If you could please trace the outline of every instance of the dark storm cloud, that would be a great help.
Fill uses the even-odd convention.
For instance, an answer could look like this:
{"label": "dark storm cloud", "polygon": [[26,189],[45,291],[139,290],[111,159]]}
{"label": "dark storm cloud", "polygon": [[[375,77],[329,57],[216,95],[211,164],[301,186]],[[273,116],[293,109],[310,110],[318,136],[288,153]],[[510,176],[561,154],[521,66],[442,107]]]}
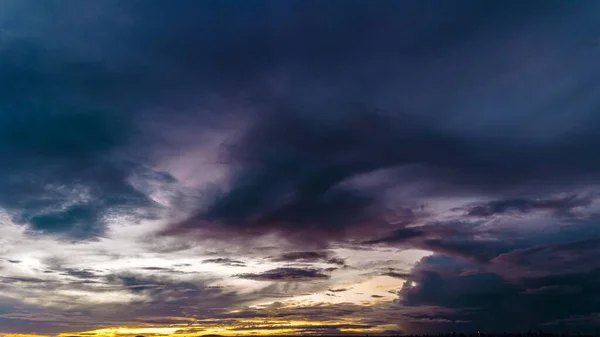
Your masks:
{"label": "dark storm cloud", "polygon": [[292,282],[297,282],[319,280],[328,279],[329,275],[325,274],[322,269],[310,268],[299,268],[283,267],[269,270],[259,273],[247,273],[235,275],[240,278],[258,281]]}
{"label": "dark storm cloud", "polygon": [[[415,314],[407,313],[408,317],[414,318],[418,317],[436,320],[447,320],[447,324],[435,325],[442,331],[468,331],[484,325],[488,331],[512,331],[542,328],[546,323],[576,316],[589,316],[597,311],[598,292],[600,285],[596,279],[600,269],[596,268],[561,275],[537,277],[522,277],[508,281],[496,273],[478,273],[468,272],[471,266],[463,264],[453,264],[434,256],[424,259],[414,270],[412,280],[416,281],[416,286],[406,286],[400,292],[399,304],[407,308],[414,308]],[[554,327],[555,331],[574,331],[579,328],[583,331],[590,331],[585,321],[571,324],[565,323]],[[418,314],[420,306],[437,307],[443,309],[436,314]],[[431,331],[432,327],[415,322],[413,329],[425,329]],[[459,325],[450,323],[457,321],[464,322]]]}
{"label": "dark storm cloud", "polygon": [[[587,139],[577,144],[554,144],[546,148],[528,148],[521,145],[484,140],[471,140],[429,129],[423,125],[402,123],[395,126],[393,121],[375,121],[372,130],[363,133],[354,129],[340,129],[346,122],[336,120],[331,126],[324,122],[306,125],[306,121],[273,121],[274,117],[269,120],[273,125],[250,132],[241,150],[249,159],[242,159],[242,172],[234,180],[231,190],[216,198],[205,213],[199,215],[198,220],[221,222],[236,227],[250,227],[253,231],[270,230],[292,231],[299,238],[309,228],[327,235],[340,235],[348,227],[369,223],[377,223],[380,209],[378,191],[363,191],[343,183],[357,175],[395,166],[421,165],[440,174],[434,180],[444,179],[457,186],[458,192],[488,188],[493,191],[527,186],[557,175],[573,183],[580,176],[595,176],[600,167],[586,152],[578,151],[583,145],[591,145]],[[558,208],[561,201],[533,202],[522,200],[509,200],[502,203],[494,203],[471,210],[472,216],[515,209],[520,210]],[[572,200],[575,204],[561,207],[573,207],[589,204],[584,200]],[[581,155],[572,161],[563,161],[564,156]],[[588,162],[578,168],[570,163]],[[195,226],[193,218],[185,227]],[[408,231],[399,234],[418,235]],[[544,163],[544,168],[540,167],[538,163]]]}
{"label": "dark storm cloud", "polygon": [[[588,267],[594,260],[598,235],[598,216],[596,214],[583,220],[572,220],[564,222],[562,217],[544,219],[545,226],[537,229],[528,227],[523,231],[493,226],[478,222],[460,222],[456,221],[428,223],[412,227],[398,229],[381,238],[362,242],[367,245],[379,245],[422,249],[483,265],[489,265],[502,269],[507,261],[506,268],[519,268],[534,273],[536,269],[532,267],[535,261],[547,261],[544,273],[559,273],[563,270],[569,270]],[[519,220],[509,219],[510,223],[515,222],[519,225]]]}
{"label": "dark storm cloud", "polygon": [[491,270],[513,277],[540,277],[550,275],[558,275],[566,273],[576,273],[596,268],[600,268],[600,260],[596,259],[600,252],[600,240],[597,236],[593,238],[556,244],[543,244],[512,250],[496,257],[491,262]]}
{"label": "dark storm cloud", "polygon": [[462,258],[479,262],[486,262],[513,246],[497,242],[491,242],[483,240],[478,240],[470,238],[464,238],[462,239],[426,239],[416,243],[416,247],[448,255],[455,256]]}
{"label": "dark storm cloud", "polygon": [[[595,131],[596,117],[575,134],[553,139],[546,144],[529,144],[503,136],[523,126],[507,117],[487,136],[451,127],[464,118],[473,117],[466,127],[477,128],[486,115],[458,115],[459,106],[451,105],[430,110],[410,90],[423,90],[423,82],[441,105],[489,77],[494,79],[515,67],[511,54],[497,51],[515,49],[515,35],[532,44],[531,53],[574,65],[568,81],[575,79],[584,84],[567,88],[560,100],[567,111],[573,106],[581,110],[581,116],[589,116],[597,83],[585,76],[595,73],[596,50],[583,43],[598,29],[588,16],[573,20],[588,4],[507,2],[484,5],[476,1],[384,3],[368,5],[358,1],[322,3],[318,2],[202,3],[187,1],[172,5],[109,1],[88,8],[74,1],[58,2],[28,12],[30,2],[14,2],[14,18],[26,12],[37,18],[35,25],[25,27],[13,18],[0,71],[8,80],[0,104],[5,107],[0,155],[11,163],[0,186],[12,196],[1,202],[19,222],[39,231],[85,237],[102,233],[104,219],[109,212],[131,212],[152,203],[127,180],[141,168],[138,160],[126,160],[125,145],[140,143],[138,120],[160,117],[138,112],[158,105],[178,116],[185,115],[187,98],[214,95],[227,97],[243,91],[250,105],[242,117],[252,125],[225,153],[231,170],[230,180],[206,206],[179,228],[202,227],[207,222],[223,223],[251,234],[272,231],[294,232],[293,240],[314,240],[317,231],[322,241],[342,236],[351,225],[379,222],[381,190],[363,190],[345,183],[358,175],[400,166],[424,166],[427,179],[449,181],[463,189],[509,188],[558,176],[562,182],[593,175],[600,167],[595,157],[586,154],[600,143]],[[382,92],[393,89],[407,102],[394,104],[389,111],[407,110],[408,114],[373,114]],[[211,127],[213,121],[229,113],[192,115],[198,134]],[[64,25],[56,25],[53,14],[62,11],[88,14],[65,16]],[[278,80],[281,73],[283,93],[273,90],[266,79]],[[575,21],[586,32],[576,36],[572,28]],[[156,145],[161,136],[151,135],[145,144]],[[431,119],[433,113],[451,117]],[[66,203],[79,197],[82,202]]]}
{"label": "dark storm cloud", "polygon": [[366,244],[392,243],[396,243],[407,242],[412,239],[421,237],[426,235],[426,232],[421,229],[417,228],[401,228],[396,230],[395,230],[387,236],[383,238],[364,242]]}
{"label": "dark storm cloud", "polygon": [[37,103],[31,102],[39,93],[32,93],[32,97],[23,97],[21,102],[18,98],[8,102],[4,99],[4,104],[10,107],[0,116],[0,159],[3,163],[0,185],[6,196],[0,199],[0,206],[8,210],[16,222],[29,224],[32,229],[46,233],[66,233],[72,236],[82,238],[101,234],[104,218],[112,212],[129,212],[133,208],[153,205],[146,196],[131,186],[127,180],[132,169],[128,163],[110,157],[110,152],[124,142],[120,118],[108,116],[102,112],[87,111],[60,105],[51,97],[42,98],[43,102]]}
{"label": "dark storm cloud", "polygon": [[527,213],[535,211],[549,211],[559,215],[568,215],[575,207],[584,207],[590,205],[593,200],[591,196],[583,196],[573,195],[561,198],[537,199],[518,198],[501,200],[496,200],[485,203],[474,205],[467,209],[467,215],[478,217],[487,217],[495,215],[500,215],[508,213]]}
{"label": "dark storm cloud", "polygon": [[[274,258],[284,262],[326,262],[342,266],[343,260],[307,250],[326,247],[329,242],[357,238],[357,242],[431,250],[446,257],[427,258],[409,276],[391,271],[386,275],[415,281],[418,286],[402,288],[400,302],[413,313],[401,311],[415,326],[436,322],[440,328],[457,331],[453,322],[473,331],[481,326],[523,328],[543,324],[584,324],[598,306],[597,225],[570,222],[574,229],[557,234],[512,235],[468,222],[435,224],[418,212],[410,196],[387,204],[389,188],[401,187],[426,197],[486,197],[486,201],[463,208],[472,220],[545,211],[562,218],[591,202],[577,192],[573,198],[539,197],[599,181],[600,69],[598,4],[593,1],[568,2],[550,1],[454,1],[370,2],[348,1],[180,2],[105,1],[97,3],[55,0],[42,7],[33,1],[5,1],[0,16],[0,78],[0,206],[18,223],[35,232],[85,239],[102,235],[111,214],[145,217],[156,204],[130,181],[133,175],[165,185],[177,183],[168,174],[153,172],[150,158],[157,146],[179,155],[180,148],[165,141],[163,133],[202,135],[217,126],[240,120],[245,125],[223,145],[224,183],[206,189],[189,219],[173,226],[171,234],[198,228],[232,242],[246,242],[249,236],[274,232],[307,251]],[[118,275],[99,279],[151,300],[117,308],[141,316],[204,316],[241,301],[232,294],[203,284],[135,275]],[[331,269],[280,268],[236,276],[250,280],[282,282],[326,280]],[[279,310],[290,317],[346,317],[365,313],[369,308],[339,307]],[[1,281],[58,289],[62,285],[25,278],[5,279]],[[93,278],[93,270],[61,271],[83,283]],[[363,186],[361,178],[382,177],[375,185]],[[202,142],[192,136],[181,148]],[[220,257],[210,263],[239,264]]]}
{"label": "dark storm cloud", "polygon": [[[338,66],[348,70],[372,64],[371,70],[389,65],[389,73],[413,67],[423,70],[421,81],[431,83],[432,97],[440,96],[440,105],[458,89],[468,91],[500,85],[507,71],[538,70],[530,63],[519,64],[509,53],[522,44],[531,44],[530,56],[547,57],[549,62],[570,62],[568,86],[558,97],[538,101],[524,99],[522,93],[511,91],[513,102],[544,114],[544,127],[557,136],[542,140],[529,138],[527,130],[541,127],[509,116],[494,124],[486,122],[492,118],[484,109],[494,98],[472,96],[471,104],[483,111],[458,112],[464,106],[442,105],[433,110],[418,107],[404,92],[405,106],[416,106],[408,110],[396,107],[387,112],[373,113],[376,108],[367,92],[359,105],[351,104],[353,93],[340,85],[330,99],[302,87],[308,83],[295,83],[288,96],[261,103],[265,114],[259,114],[245,133],[226,150],[225,158],[232,169],[229,181],[195,217],[179,225],[181,229],[197,228],[215,222],[252,234],[274,231],[289,232],[294,240],[326,240],[339,237],[354,225],[379,222],[381,210],[381,189],[363,190],[348,183],[352,178],[387,168],[422,167],[410,177],[396,176],[391,185],[413,180],[451,184],[444,193],[495,193],[515,189],[554,188],[583,180],[597,181],[600,164],[589,152],[600,144],[595,128],[599,121],[592,113],[599,102],[592,97],[599,83],[587,75],[600,71],[593,61],[599,51],[585,42],[598,28],[578,5],[569,6],[552,2],[539,7],[527,2],[494,3],[487,6],[468,1],[459,3],[438,3],[433,7],[414,3],[404,4],[403,12],[395,11],[395,5],[374,5],[367,10],[358,11],[353,2],[343,14],[330,12],[328,6],[321,7],[320,16],[328,18],[326,27],[338,27],[315,35],[316,40],[303,46],[307,51],[290,57],[298,67],[313,67],[312,62],[328,63],[328,56],[337,55],[339,48],[318,49],[322,40],[346,48]],[[381,76],[376,79],[365,74],[365,82],[376,88],[389,85],[403,92],[409,84]],[[571,108],[578,109],[579,116],[572,133],[554,131]],[[370,19],[387,12],[399,16],[394,20],[376,20],[386,25],[379,25]],[[586,32],[579,35],[562,30],[558,27],[586,27]],[[308,55],[313,51],[320,56],[315,58],[293,58]],[[556,18],[561,18],[560,24],[553,27],[548,23]],[[304,33],[311,37],[313,27],[303,27]],[[361,37],[344,35],[357,29]],[[359,25],[347,26],[352,16]],[[424,70],[428,66],[439,71],[433,74]],[[323,83],[336,81],[324,75]],[[371,57],[359,52],[360,48],[371,53]],[[393,62],[383,55],[396,55]],[[578,79],[586,85],[570,84]],[[544,77],[536,73],[533,82]],[[573,40],[581,41],[581,45],[571,45]],[[531,88],[532,96],[542,94]],[[367,36],[378,36],[369,42]]]}
{"label": "dark storm cloud", "polygon": [[[134,79],[127,77],[127,70],[119,71],[106,64],[89,59],[68,48],[52,44],[53,39],[43,40],[37,34],[47,33],[37,30],[37,22],[26,29],[15,22],[14,26],[5,27],[2,46],[3,57],[0,63],[0,76],[4,79],[0,93],[0,160],[3,164],[0,168],[0,188],[4,191],[0,206],[9,212],[15,222],[28,225],[32,230],[50,234],[64,234],[77,238],[89,238],[103,233],[105,219],[112,214],[134,214],[141,208],[152,206],[153,202],[131,185],[129,180],[134,173],[144,174],[147,169],[122,149],[129,144],[137,130],[133,122],[132,107],[127,101],[125,92],[134,93],[131,89],[136,87]],[[33,16],[42,15],[38,23],[49,24],[50,18],[43,16],[45,10],[51,11],[63,7],[57,1],[29,14]],[[18,18],[21,9],[27,10],[27,3],[8,3],[6,9],[17,8],[16,12],[8,12]],[[75,40],[72,49],[82,47]],[[71,20],[65,20],[66,25],[72,24]]]}
{"label": "dark storm cloud", "polygon": [[530,295],[534,295],[563,294],[576,294],[582,291],[582,287],[578,285],[553,285],[549,286],[543,286],[539,288],[528,288],[522,293]]}
{"label": "dark storm cloud", "polygon": [[[404,286],[400,293],[400,305],[412,307],[418,312],[420,307],[432,306],[450,310],[437,315],[415,315],[408,313],[413,329],[431,331],[426,321],[420,323],[414,318],[432,320],[447,320],[447,324],[438,325],[439,331],[468,331],[483,325],[488,329],[516,330],[542,326],[551,321],[557,330],[588,329],[590,322],[585,320],[569,322],[567,319],[572,316],[591,317],[597,310],[594,305],[600,299],[597,295],[599,284],[594,279],[600,268],[597,258],[598,239],[587,239],[582,241],[570,241],[566,243],[550,244],[515,249],[511,244],[506,244],[504,248],[507,252],[480,264],[459,261],[447,256],[434,256],[426,258],[409,275],[402,275],[403,278],[416,282],[416,286]],[[461,322],[459,327],[450,322]],[[554,303],[550,307],[544,303]],[[465,324],[471,322],[477,325]]]}
{"label": "dark storm cloud", "polygon": [[[494,233],[495,240],[486,240],[477,237],[483,235],[489,235],[488,230],[479,228],[480,223],[449,221],[451,222],[442,222],[428,223],[423,225],[411,227],[403,227],[393,231],[384,237],[363,242],[363,244],[370,245],[388,245],[409,248],[417,248],[479,262],[486,262],[500,254],[509,250],[526,245],[525,243],[518,244],[514,242],[510,241],[503,242],[502,239],[506,240],[510,234],[504,233]],[[501,239],[496,237],[500,235]]]}

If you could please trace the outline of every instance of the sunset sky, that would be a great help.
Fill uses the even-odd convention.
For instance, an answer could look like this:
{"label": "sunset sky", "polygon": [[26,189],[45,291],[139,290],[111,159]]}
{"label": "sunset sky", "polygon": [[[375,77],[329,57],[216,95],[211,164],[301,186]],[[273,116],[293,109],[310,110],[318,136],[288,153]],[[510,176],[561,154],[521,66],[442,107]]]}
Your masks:
{"label": "sunset sky", "polygon": [[176,336],[276,334],[377,334],[529,330],[598,332],[600,317],[600,1],[508,1],[450,0],[355,1],[53,0],[0,0],[0,336]]}

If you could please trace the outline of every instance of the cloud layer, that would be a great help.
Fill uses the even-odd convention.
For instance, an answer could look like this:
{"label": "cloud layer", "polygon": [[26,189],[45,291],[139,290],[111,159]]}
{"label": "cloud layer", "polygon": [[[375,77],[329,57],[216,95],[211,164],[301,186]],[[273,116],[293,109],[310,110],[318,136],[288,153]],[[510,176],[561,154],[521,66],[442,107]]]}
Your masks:
{"label": "cloud layer", "polygon": [[[64,333],[127,326],[193,334],[264,333],[275,330],[282,333],[419,332],[530,329],[589,331],[598,323],[598,230],[600,162],[595,154],[599,144],[599,4],[593,1],[413,1],[368,3],[363,1],[155,2],[106,0],[98,3],[51,0],[42,6],[31,0],[7,0],[0,2],[0,180],[0,333]],[[116,335],[148,333],[123,330]]]}

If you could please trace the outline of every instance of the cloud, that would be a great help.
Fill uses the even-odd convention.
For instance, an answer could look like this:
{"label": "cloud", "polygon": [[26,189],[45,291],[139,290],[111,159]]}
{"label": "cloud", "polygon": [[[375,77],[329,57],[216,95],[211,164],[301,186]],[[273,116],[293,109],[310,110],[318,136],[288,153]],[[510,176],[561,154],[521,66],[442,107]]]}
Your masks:
{"label": "cloud", "polygon": [[67,268],[60,274],[82,279],[93,279],[98,277],[98,275],[95,270],[89,269],[81,269]]}
{"label": "cloud", "polygon": [[[201,280],[183,281],[172,278],[127,273],[125,274],[112,274],[97,278],[98,283],[92,286],[85,284],[75,287],[64,282],[39,282],[32,280],[31,290],[51,286],[42,303],[36,304],[20,302],[6,312],[3,307],[12,302],[2,297],[0,303],[0,319],[3,323],[3,331],[22,331],[23,326],[32,326],[39,332],[46,331],[51,334],[66,331],[65,326],[71,331],[85,331],[105,326],[107,321],[123,326],[180,324],[183,318],[188,317],[194,320],[209,315],[217,318],[221,314],[225,315],[225,309],[243,302],[242,298],[236,296],[235,292],[212,286]],[[130,293],[135,296],[132,301],[104,302],[88,302],[79,297],[68,297],[57,307],[54,296],[58,295],[78,293],[85,290],[88,300],[95,294],[99,297],[111,297],[116,290],[121,298],[127,298]],[[26,294],[26,285],[10,279],[11,284],[19,285],[19,289],[12,288],[20,294]],[[33,292],[26,296],[32,299]]]}
{"label": "cloud", "polygon": [[144,267],[140,269],[154,271],[172,271],[174,270],[170,268],[158,267]]}
{"label": "cloud", "polygon": [[[111,122],[115,117],[105,116],[100,113],[82,111],[72,112],[67,111],[47,112],[26,118],[19,112],[4,114],[2,125],[6,129],[0,142],[11,146],[0,147],[0,156],[4,157],[3,178],[0,184],[12,197],[0,200],[0,205],[10,212],[17,223],[28,224],[31,229],[45,233],[64,233],[77,238],[84,238],[102,234],[104,219],[113,212],[118,213],[136,211],[137,207],[151,206],[152,202],[128,182],[130,167],[124,162],[110,158],[109,152],[116,148],[125,135],[121,134],[119,123]],[[57,109],[51,101],[47,103],[53,109]]]}
{"label": "cloud", "polygon": [[412,239],[424,236],[426,233],[422,230],[418,228],[402,228],[395,230],[387,236],[383,238],[374,240],[366,241],[363,243],[368,244],[391,243],[398,243],[407,242]]}
{"label": "cloud", "polygon": [[156,204],[130,182],[133,174],[144,174],[149,168],[129,155],[126,149],[138,131],[132,116],[121,102],[112,101],[123,87],[121,74],[115,74],[104,65],[85,60],[69,60],[49,53],[42,44],[15,41],[3,50],[4,57],[0,63],[0,75],[8,80],[3,86],[0,108],[3,112],[0,118],[0,159],[4,164],[1,170],[0,186],[10,197],[0,199],[0,206],[9,212],[15,222],[27,225],[33,231],[49,234],[59,234],[81,239],[102,235],[107,218],[115,214],[146,216]]}
{"label": "cloud", "polygon": [[481,204],[471,206],[467,210],[467,215],[478,217],[487,217],[500,214],[513,213],[519,213],[523,214],[535,211],[549,211],[559,215],[566,215],[570,213],[573,208],[587,206],[591,204],[593,198],[574,195],[561,198],[539,199],[532,199],[520,198],[500,200],[496,200]]}
{"label": "cloud", "polygon": [[7,259],[3,259],[3,260],[8,262],[12,264],[18,264],[22,262],[18,260]]}
{"label": "cloud", "polygon": [[[156,283],[152,281],[146,280],[145,279],[133,276],[115,276],[126,288],[135,293],[139,292],[143,292],[147,290],[153,289],[157,289],[161,288],[161,285]],[[113,277],[109,277],[109,281],[110,279]]]}
{"label": "cloud", "polygon": [[530,295],[536,295],[569,294],[576,294],[582,291],[581,287],[577,285],[571,286],[565,286],[554,285],[550,286],[543,286],[539,288],[534,289],[530,288],[527,289],[522,293]]}
{"label": "cloud", "polygon": [[326,252],[308,251],[303,252],[297,252],[285,253],[279,256],[272,258],[273,261],[278,262],[315,262],[323,260],[327,260],[329,254]]}
{"label": "cloud", "polygon": [[329,275],[325,274],[322,270],[313,268],[305,268],[307,269],[299,268],[284,267],[273,269],[260,273],[247,273],[235,275],[240,278],[258,281],[295,282],[309,281],[329,279]]}
{"label": "cloud", "polygon": [[137,319],[135,315],[148,317],[149,321],[174,314],[182,317],[203,317],[212,312],[216,313],[229,307],[235,303],[241,303],[245,300],[236,296],[236,292],[209,285],[210,280],[195,279],[191,280],[179,280],[175,278],[129,274],[122,274],[118,275],[111,275],[106,278],[107,282],[120,286],[132,293],[142,295],[144,299],[143,303],[137,302],[126,304],[124,309],[132,307],[132,311],[128,317],[133,320]]}
{"label": "cloud", "polygon": [[[544,173],[537,174],[537,162],[547,163],[546,168],[576,184],[579,176],[595,175],[597,163],[591,162],[577,169],[555,160],[568,154],[572,155],[585,144],[553,144],[551,148],[529,148],[508,142],[500,143],[484,140],[475,140],[448,133],[427,125],[422,121],[403,118],[356,116],[350,112],[333,121],[312,120],[305,116],[284,117],[287,113],[281,113],[274,117],[264,117],[260,123],[266,123],[248,131],[231,160],[242,168],[231,175],[231,184],[196,216],[178,225],[181,230],[211,228],[209,223],[220,223],[235,231],[242,230],[249,234],[284,233],[302,242],[337,240],[347,235],[354,227],[368,224],[375,225],[403,219],[387,219],[381,216],[385,211],[381,200],[385,189],[357,189],[349,182],[357,176],[388,168],[418,166],[424,167],[419,180],[451,185],[457,194],[484,192],[491,193],[540,183],[547,180]],[[528,209],[557,208],[562,200],[529,202],[521,199],[493,203],[470,210],[471,215],[505,212],[512,209]],[[362,123],[370,126],[369,134],[346,126],[351,120],[367,119]],[[590,201],[574,199],[565,207],[585,206]],[[496,153],[491,160],[481,153]],[[419,235],[405,229],[402,235]],[[505,169],[507,162],[519,164]],[[587,157],[582,153],[582,160]]]}
{"label": "cloud", "polygon": [[[328,20],[316,20],[315,27],[343,27],[353,21],[352,29],[320,30],[297,26],[294,20],[281,27],[290,42],[286,43],[265,33],[268,29],[260,25],[249,31],[248,41],[264,41],[251,45],[257,56],[243,60],[227,58],[238,68],[264,71],[270,62],[281,66],[282,72],[271,76],[281,91],[268,91],[266,99],[260,86],[249,89],[258,102],[245,117],[244,127],[227,140],[222,159],[228,169],[224,180],[210,187],[187,220],[175,223],[171,233],[180,234],[195,230],[222,238],[234,233],[257,236],[274,233],[300,245],[313,244],[325,247],[331,241],[350,239],[365,226],[376,228],[407,219],[403,216],[385,216],[393,208],[399,209],[414,202],[410,196],[389,202],[387,193],[393,187],[422,196],[486,197],[502,200],[517,193],[556,192],[565,187],[598,181],[599,162],[588,153],[600,143],[593,126],[599,123],[593,112],[596,102],[592,94],[599,84],[588,74],[600,71],[593,62],[598,51],[581,47],[571,49],[559,47],[585,38],[564,27],[592,25],[592,18],[579,19],[581,7],[575,5],[547,6],[533,10],[530,3],[497,5],[487,8],[468,2],[432,8],[414,3],[403,5],[400,11],[393,5],[381,5],[365,10],[354,2],[346,12],[357,16],[352,20],[327,6],[318,11]],[[297,75],[304,69],[330,69],[339,71],[324,72],[319,79]],[[543,208],[552,206],[538,202],[528,206],[492,204],[486,206],[507,209],[515,207]],[[382,181],[374,186],[360,186],[360,180],[378,176]],[[402,18],[380,25],[386,13],[399,13]],[[555,26],[549,25],[547,19],[558,13],[564,18]],[[316,14],[303,10],[291,17],[306,19]],[[313,39],[296,45],[299,31]],[[561,74],[556,81],[546,79],[555,70]],[[360,37],[346,35],[355,29],[363,29]],[[565,112],[579,110],[577,120]],[[272,10],[286,12],[291,9],[282,6]],[[263,54],[267,45],[272,47],[271,52]],[[341,47],[335,51],[322,45]],[[563,128],[566,122],[574,128]]]}
{"label": "cloud", "polygon": [[45,283],[48,281],[37,278],[29,277],[0,277],[0,281],[3,283],[7,282],[26,283]]}
{"label": "cloud", "polygon": [[329,292],[337,293],[338,292],[344,292],[349,290],[352,288],[338,288],[334,289],[328,289]]}
{"label": "cloud", "polygon": [[426,223],[422,225],[409,227],[402,227],[395,230],[383,237],[376,239],[364,241],[363,244],[370,245],[388,245],[409,248],[415,248],[422,249],[475,261],[482,262],[488,261],[498,255],[514,247],[514,243],[504,243],[495,238],[492,240],[478,237],[488,234],[486,230],[479,228],[480,223],[449,221],[447,222],[440,222]]}
{"label": "cloud", "polygon": [[[569,317],[571,315],[588,315],[596,311],[594,304],[596,300],[593,294],[598,288],[597,282],[592,281],[598,272],[597,268],[584,271],[566,272],[562,275],[542,276],[520,275],[507,280],[502,275],[491,272],[473,272],[473,266],[462,263],[454,263],[446,258],[432,256],[423,260],[415,269],[411,279],[415,281],[415,286],[405,286],[399,293],[399,305],[405,307],[407,316],[437,320],[447,320],[446,324],[439,326],[440,331],[468,331],[478,326],[486,326],[487,330],[517,331],[537,327],[541,328],[547,322]],[[561,329],[588,329],[585,325],[565,323],[554,327],[557,332]],[[429,306],[444,309],[436,314],[429,313],[425,316],[418,314],[420,308]],[[417,330],[426,328],[426,322],[413,321],[412,328]],[[411,309],[417,314],[410,314]],[[553,303],[552,307],[546,304]]]}
{"label": "cloud", "polygon": [[[462,97],[473,88],[487,89],[480,97],[492,100],[506,68],[525,70],[533,82],[547,83],[542,70],[524,60],[520,65],[502,50],[517,50],[523,41],[514,41],[515,34],[544,48],[529,50],[547,60],[546,65],[574,63],[572,74],[565,79],[565,99],[578,100],[582,116],[589,117],[589,94],[597,85],[586,77],[593,72],[594,51],[568,53],[554,45],[584,38],[564,32],[583,5],[542,6],[533,11],[530,4],[498,4],[484,8],[475,3],[445,4],[434,10],[423,4],[379,4],[366,10],[360,2],[352,2],[342,14],[331,4],[318,8],[263,2],[251,15],[231,6],[187,3],[176,6],[109,3],[88,8],[72,3],[51,8],[69,7],[65,13],[96,13],[89,16],[69,15],[62,26],[54,25],[50,9],[31,10],[29,2],[10,6],[12,17],[30,13],[37,18],[35,26],[13,25],[0,70],[9,80],[2,101],[7,111],[0,122],[5,126],[0,153],[11,165],[1,186],[14,197],[0,202],[17,221],[38,232],[84,238],[102,235],[109,216],[124,213],[140,217],[156,204],[131,184],[130,177],[151,170],[154,152],[170,152],[168,135],[184,129],[198,136],[232,120],[244,120],[244,125],[224,146],[225,181],[207,189],[188,220],[175,224],[175,233],[198,227],[227,233],[240,230],[252,236],[272,232],[288,235],[291,241],[322,243],[343,238],[357,226],[381,223],[385,188],[366,189],[355,186],[351,180],[387,169],[424,168],[416,177],[401,174],[391,177],[388,186],[420,181],[452,184],[457,191],[510,189],[560,176],[565,183],[596,174],[599,163],[583,153],[599,141],[593,132],[594,118],[578,134],[559,135],[542,144],[480,134],[523,136],[522,128],[533,127],[508,116],[491,127],[485,114],[471,113],[487,103],[476,101],[465,107]],[[451,96],[457,99],[442,112],[423,103],[432,100],[417,92],[430,92],[444,105]],[[522,101],[520,93],[510,90],[516,100],[533,111],[552,102]],[[244,109],[232,109],[214,96],[240,98]],[[559,24],[548,26],[544,18],[558,11],[569,16]],[[180,137],[184,149],[202,142],[195,137]],[[218,102],[208,108],[195,101],[185,104],[192,91],[199,101]],[[401,104],[388,97],[391,87],[407,102]],[[153,177],[166,185],[173,179],[166,174]],[[154,17],[160,13],[168,23],[157,27]],[[499,41],[496,45],[481,44],[482,36]],[[144,111],[169,110],[169,117]],[[531,97],[538,97],[537,85],[530,85]],[[549,115],[562,118],[562,113],[552,110]],[[273,34],[272,24],[279,27],[280,34]],[[445,123],[434,116],[449,115]],[[224,15],[223,23],[210,18]],[[548,129],[557,126],[550,119]],[[458,28],[448,32],[448,24]],[[488,59],[493,66],[478,61]],[[572,85],[571,80],[588,86]],[[535,29],[536,23],[547,30]]]}
{"label": "cloud", "polygon": [[499,273],[512,277],[539,277],[569,273],[585,272],[596,268],[600,268],[600,262],[594,256],[598,255],[600,239],[596,238],[592,238],[579,241],[574,241],[566,243],[549,244],[517,249],[511,251],[497,256],[491,262],[491,269]]}
{"label": "cloud", "polygon": [[[338,329],[365,329],[372,328],[373,326],[358,324],[322,324],[320,325],[299,325],[291,327],[294,330],[298,330],[305,333],[332,332],[342,332]],[[236,327],[230,330],[238,331],[249,330],[278,330],[283,327],[280,325],[272,325],[257,324],[243,327]]]}
{"label": "cloud", "polygon": [[[181,319],[230,319],[280,316],[292,319],[344,318],[346,325],[323,325],[329,329],[408,323],[402,330],[474,330],[484,324],[497,329],[549,325],[574,329],[597,322],[597,230],[595,186],[599,181],[599,91],[598,4],[591,2],[552,2],[514,1],[483,4],[479,1],[343,2],[294,1],[265,1],[258,4],[184,1],[175,4],[109,0],[92,4],[72,0],[50,1],[46,7],[29,0],[7,0],[0,5],[0,78],[0,205],[2,272],[0,295],[20,299],[0,302],[0,327],[30,326],[55,332],[62,323],[83,329],[110,321],[124,326],[181,323]],[[407,280],[395,307],[324,304],[295,308],[297,297],[345,289],[358,279],[382,275]],[[295,305],[260,311],[242,306],[284,296]],[[409,273],[412,264],[388,256],[434,252]],[[263,262],[265,271],[245,270],[234,276],[228,267],[246,268]],[[50,267],[45,258],[62,256],[66,263]],[[214,269],[214,280],[204,273],[185,271]],[[213,247],[218,254],[200,255]]]}
{"label": "cloud", "polygon": [[307,263],[322,262],[335,265],[344,267],[346,264],[345,259],[338,257],[332,257],[331,253],[327,251],[301,251],[297,252],[292,252],[284,253],[278,256],[272,257],[271,260],[275,262],[298,262]]}
{"label": "cloud", "polygon": [[[552,218],[543,218],[544,226],[533,226],[511,217],[494,219],[506,221],[508,225],[501,223],[466,220],[462,221],[431,222],[409,227],[401,227],[379,238],[368,240],[361,243],[368,246],[373,245],[381,247],[390,246],[394,247],[422,249],[480,264],[491,264],[501,269],[502,261],[509,259],[522,260],[523,268],[532,268],[533,259],[527,259],[528,254],[534,256],[556,254],[551,260],[558,262],[567,258],[572,259],[569,263],[565,263],[564,268],[588,267],[592,261],[588,258],[595,248],[597,215],[593,212],[580,219],[558,215]],[[513,227],[515,222],[522,227],[516,229]],[[548,265],[547,270],[553,269]],[[516,268],[511,264],[511,268]]]}
{"label": "cloud", "polygon": [[205,263],[213,263],[220,264],[228,266],[230,266],[243,267],[247,265],[242,261],[232,259],[228,258],[216,258],[212,259],[207,259],[202,262]]}
{"label": "cloud", "polygon": [[384,273],[381,275],[402,279],[406,279],[411,277],[411,273],[404,273],[392,271],[389,271]]}

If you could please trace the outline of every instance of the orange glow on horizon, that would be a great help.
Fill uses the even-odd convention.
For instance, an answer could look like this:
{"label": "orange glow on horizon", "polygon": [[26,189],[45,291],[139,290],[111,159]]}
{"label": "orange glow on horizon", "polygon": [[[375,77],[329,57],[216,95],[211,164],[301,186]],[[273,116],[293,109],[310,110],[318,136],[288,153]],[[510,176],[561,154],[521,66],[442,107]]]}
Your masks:
{"label": "orange glow on horizon", "polygon": [[[335,325],[340,325],[349,324],[349,321],[309,321],[299,320],[281,321],[265,319],[245,319],[240,321],[234,326],[220,325],[203,325],[200,321],[196,324],[180,324],[165,326],[143,327],[112,327],[80,332],[66,332],[58,334],[57,337],[72,337],[76,336],[87,337],[134,337],[140,335],[148,337],[160,336],[161,337],[199,337],[205,335],[236,336],[247,336],[288,335],[297,335],[322,334],[319,332],[307,332],[305,329],[313,327],[317,329],[321,326],[327,326],[335,328]],[[364,328],[350,328],[346,327],[337,329],[341,333],[375,333],[382,332],[386,329],[376,327]],[[46,337],[48,336],[28,335],[8,335],[5,337]]]}
{"label": "orange glow on horizon", "polygon": [[0,337],[51,337],[48,335],[28,334],[7,333],[0,333]]}

